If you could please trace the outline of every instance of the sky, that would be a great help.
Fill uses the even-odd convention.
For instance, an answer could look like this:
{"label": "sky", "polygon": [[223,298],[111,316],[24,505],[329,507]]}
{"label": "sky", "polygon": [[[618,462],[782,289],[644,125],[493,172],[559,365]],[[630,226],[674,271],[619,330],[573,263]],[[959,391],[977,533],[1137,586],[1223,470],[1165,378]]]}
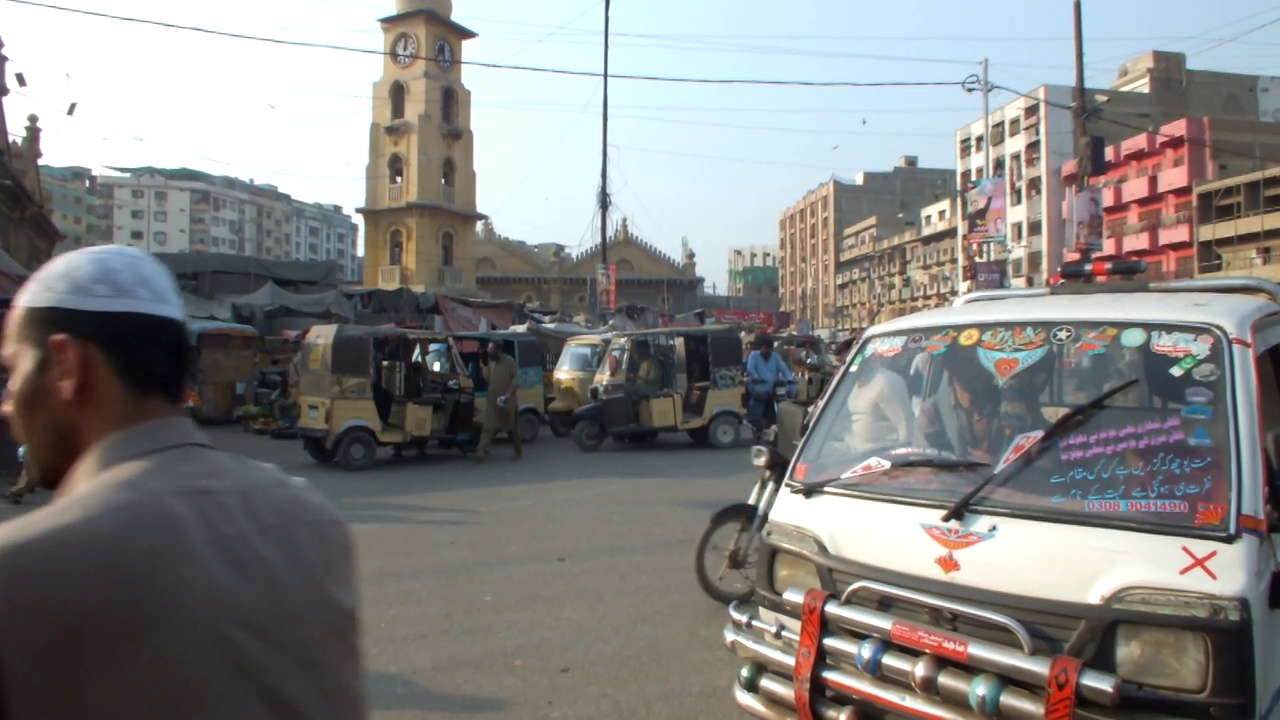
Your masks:
{"label": "sky", "polygon": [[[675,257],[687,236],[708,287],[724,291],[729,247],[775,243],[778,213],[831,176],[890,169],[902,155],[917,155],[923,167],[955,167],[954,131],[981,116],[981,97],[959,86],[988,57],[991,83],[1025,91],[1043,83],[1073,83],[1072,2],[1059,0],[979,5],[946,1],[795,0],[787,5],[753,0],[612,0],[610,73],[669,77],[798,81],[937,82],[946,86],[871,88],[673,83],[618,79],[609,82],[609,179],[613,222],[625,216],[635,233]],[[27,114],[39,114],[46,165],[187,167],[272,184],[302,200],[340,204],[349,212],[363,203],[373,85],[383,65],[376,54],[281,45],[144,25],[0,0],[4,53],[10,58],[6,112],[11,133],[21,133]],[[468,61],[599,73],[602,59],[604,0],[454,0],[453,19],[480,34],[462,48],[463,82],[472,92],[479,211],[490,215],[499,233],[533,243],[556,242],[581,251],[599,242],[597,200],[601,154],[601,78],[464,65]],[[1108,87],[1122,62],[1151,49],[1185,51],[1193,68],[1280,76],[1280,9],[1270,0],[1238,0],[1222,6],[1197,0],[1083,0],[1086,76],[1092,87]],[[51,5],[257,36],[378,51],[383,47],[378,18],[395,13],[394,0],[222,0],[211,2],[48,0]],[[1015,96],[997,91],[993,106]]]}

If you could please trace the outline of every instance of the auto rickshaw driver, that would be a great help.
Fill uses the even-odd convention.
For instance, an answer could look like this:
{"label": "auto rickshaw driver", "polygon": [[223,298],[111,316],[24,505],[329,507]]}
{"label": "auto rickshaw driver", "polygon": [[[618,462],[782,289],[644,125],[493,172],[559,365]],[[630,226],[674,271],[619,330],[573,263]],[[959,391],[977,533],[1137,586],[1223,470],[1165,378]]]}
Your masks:
{"label": "auto rickshaw driver", "polygon": [[432,343],[428,349],[428,353],[425,358],[426,369],[430,372],[441,373],[452,373],[454,370],[448,344],[444,343]]}
{"label": "auto rickshaw driver", "polygon": [[634,346],[634,357],[637,362],[634,372],[629,375],[626,391],[632,424],[638,425],[640,421],[640,403],[662,389],[661,369],[649,343],[644,340],[638,340]]}

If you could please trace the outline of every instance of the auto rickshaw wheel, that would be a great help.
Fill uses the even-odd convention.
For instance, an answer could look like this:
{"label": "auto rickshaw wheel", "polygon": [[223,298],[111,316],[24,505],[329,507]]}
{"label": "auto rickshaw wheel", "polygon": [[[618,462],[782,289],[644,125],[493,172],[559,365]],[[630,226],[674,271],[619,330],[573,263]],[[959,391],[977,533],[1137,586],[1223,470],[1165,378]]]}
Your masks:
{"label": "auto rickshaw wheel", "polygon": [[573,440],[579,449],[585,452],[591,452],[599,450],[605,440],[605,435],[598,422],[587,420],[580,420],[574,427],[572,433]]}
{"label": "auto rickshaw wheel", "polygon": [[304,441],[304,449],[311,458],[317,462],[323,464],[327,464],[333,462],[336,458],[337,454],[336,450],[326,446],[325,441],[317,438],[306,438]]}
{"label": "auto rickshaw wheel", "polygon": [[540,430],[541,420],[536,412],[529,410],[520,413],[517,418],[517,429],[522,443],[533,443],[537,438]]}
{"label": "auto rickshaw wheel", "polygon": [[376,441],[372,435],[365,431],[357,430],[348,434],[341,439],[337,446],[337,456],[344,469],[350,471],[362,471],[372,468],[376,461],[377,445]]}
{"label": "auto rickshaw wheel", "polygon": [[569,437],[572,433],[574,425],[571,415],[557,413],[550,416],[549,421],[551,431],[554,436],[560,438]]}
{"label": "auto rickshaw wheel", "polygon": [[721,415],[714,418],[707,429],[709,440],[712,446],[718,449],[729,449],[737,446],[740,430],[740,422],[737,417],[730,415]]}

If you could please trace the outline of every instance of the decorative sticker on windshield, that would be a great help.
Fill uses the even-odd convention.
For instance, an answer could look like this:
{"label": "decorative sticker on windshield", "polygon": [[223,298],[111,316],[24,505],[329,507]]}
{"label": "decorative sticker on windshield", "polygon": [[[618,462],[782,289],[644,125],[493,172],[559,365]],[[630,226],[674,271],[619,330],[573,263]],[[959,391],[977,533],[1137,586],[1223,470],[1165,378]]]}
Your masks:
{"label": "decorative sticker on windshield", "polygon": [[1187,403],[1192,404],[1200,404],[1207,405],[1213,402],[1215,395],[1212,391],[1205,387],[1193,386],[1188,388],[1184,392],[1184,397]]}
{"label": "decorative sticker on windshield", "polygon": [[1221,377],[1221,371],[1217,364],[1209,363],[1202,363],[1193,368],[1192,373],[1192,377],[1196,380],[1202,382],[1213,382],[1217,380]]}
{"label": "decorative sticker on windshield", "polygon": [[892,466],[889,461],[874,456],[842,474],[840,479],[847,479],[887,470]]}
{"label": "decorative sticker on windshield", "polygon": [[1177,413],[1163,420],[1155,419],[1140,423],[1132,423],[1119,427],[1112,427],[1069,435],[1058,443],[1060,461],[1065,462],[1075,462],[1103,456],[1108,457],[1130,452],[1185,442],[1187,437],[1183,429],[1183,417]]}
{"label": "decorative sticker on windshield", "polygon": [[1064,468],[1049,478],[1049,482],[1056,490],[1050,501],[1055,504],[1082,503],[1087,512],[1121,513],[1126,512],[1190,514],[1193,508],[1211,501],[1207,498],[1216,486],[1212,474],[1215,458],[1211,455],[1195,451],[1163,451],[1146,460],[1139,457],[1102,458],[1096,462]]}
{"label": "decorative sticker on windshield", "polygon": [[1148,336],[1144,329],[1134,327],[1126,329],[1120,333],[1120,341],[1123,346],[1129,348],[1138,348],[1146,344]]}
{"label": "decorative sticker on windshield", "polygon": [[968,328],[959,334],[958,339],[959,344],[967,347],[972,346],[978,342],[981,336],[980,331],[976,328]]}
{"label": "decorative sticker on windshield", "polygon": [[1105,326],[1096,329],[1085,331],[1080,339],[1076,344],[1076,348],[1081,352],[1087,355],[1099,355],[1105,353],[1119,332],[1116,328]]}
{"label": "decorative sticker on windshield", "polygon": [[925,342],[924,347],[924,351],[931,355],[939,355],[945,352],[958,335],[957,331],[949,330],[944,332],[929,336]]}
{"label": "decorative sticker on windshield", "polygon": [[1015,375],[1036,363],[1044,357],[1048,350],[1046,343],[1047,335],[1044,329],[1027,328],[995,328],[982,334],[977,350],[977,357],[982,364],[996,379],[998,385],[1002,387]]}
{"label": "decorative sticker on windshield", "polygon": [[1187,332],[1155,330],[1150,333],[1150,350],[1155,353],[1182,360],[1192,356],[1199,361],[1206,359],[1211,353],[1214,339],[1211,335],[1205,334],[1196,335]]}
{"label": "decorative sticker on windshield", "polygon": [[1075,336],[1075,330],[1070,326],[1064,324],[1053,329],[1050,335],[1051,340],[1054,344],[1063,345],[1071,342]]}
{"label": "decorative sticker on windshield", "polygon": [[995,526],[986,532],[967,530],[952,526],[922,523],[921,527],[928,536],[949,552],[933,560],[944,574],[948,575],[961,569],[959,562],[954,556],[954,552],[972,547],[995,537]]}
{"label": "decorative sticker on windshield", "polygon": [[1026,433],[1015,438],[1004,455],[994,469],[997,474],[1003,470],[1037,444],[1044,435],[1044,431],[1038,430]]}
{"label": "decorative sticker on windshield", "polygon": [[1196,512],[1193,523],[1195,527],[1214,526],[1221,525],[1226,518],[1228,507],[1225,503],[1210,503],[1198,502],[1196,505]]}
{"label": "decorative sticker on windshield", "polygon": [[908,340],[908,336],[893,336],[891,337],[878,337],[870,340],[868,346],[870,352],[881,357],[891,358],[900,354],[903,350]]}

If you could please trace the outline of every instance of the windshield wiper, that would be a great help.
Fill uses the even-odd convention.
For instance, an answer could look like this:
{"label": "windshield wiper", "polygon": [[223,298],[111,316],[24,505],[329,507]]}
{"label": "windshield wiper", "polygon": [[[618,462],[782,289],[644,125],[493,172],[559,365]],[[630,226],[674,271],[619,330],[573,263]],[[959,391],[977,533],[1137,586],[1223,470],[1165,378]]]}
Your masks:
{"label": "windshield wiper", "polygon": [[[882,470],[865,473],[872,474],[898,468],[910,467],[923,468],[941,468],[952,469],[989,467],[990,463],[973,459],[936,457],[917,457],[895,462],[891,462]],[[804,483],[792,488],[791,492],[801,494],[808,498],[817,490],[845,480],[851,480],[859,476],[838,476]]]}
{"label": "windshield wiper", "polygon": [[1027,462],[1015,462],[1033,453],[1038,453],[1039,448],[1068,431],[1074,421],[1086,414],[1103,407],[1108,400],[1138,383],[1140,379],[1132,378],[1108,390],[1085,402],[1073,407],[1048,426],[1035,444],[1024,450],[1020,456],[994,472],[960,498],[943,514],[941,521],[945,523],[955,519],[962,519],[967,508],[978,495],[998,479],[1008,479],[1020,472],[1031,463]]}

